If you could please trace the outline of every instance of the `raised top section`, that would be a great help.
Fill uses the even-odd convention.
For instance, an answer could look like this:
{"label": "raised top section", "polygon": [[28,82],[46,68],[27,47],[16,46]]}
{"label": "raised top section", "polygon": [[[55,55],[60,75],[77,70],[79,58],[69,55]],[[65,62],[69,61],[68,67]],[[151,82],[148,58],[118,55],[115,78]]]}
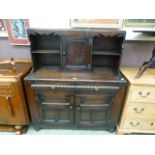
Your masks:
{"label": "raised top section", "polygon": [[72,70],[77,71],[81,70],[86,71],[92,71],[94,67],[108,67],[112,68],[116,71],[119,72],[120,63],[122,52],[122,45],[126,35],[125,31],[114,30],[92,29],[27,29],[28,33],[30,42],[31,49],[31,53],[33,64],[33,71],[37,71],[40,67],[45,66],[56,67],[61,70]]}
{"label": "raised top section", "polygon": [[137,74],[139,70],[138,68],[132,68],[126,67],[128,68],[123,67],[125,68],[121,68],[121,71],[122,73],[131,84],[138,85],[151,85],[155,86],[155,69],[147,69],[144,73],[139,79],[135,79],[135,77]]}
{"label": "raised top section", "polygon": [[27,29],[27,31],[28,35],[33,34],[41,34],[39,35],[47,34],[45,35],[52,33],[60,35],[73,35],[77,34],[92,35],[92,36],[97,34],[100,33],[98,34],[103,34],[105,36],[113,36],[118,35],[118,37],[121,36],[119,37],[124,37],[124,39],[126,35],[126,31],[114,30],[97,29]]}

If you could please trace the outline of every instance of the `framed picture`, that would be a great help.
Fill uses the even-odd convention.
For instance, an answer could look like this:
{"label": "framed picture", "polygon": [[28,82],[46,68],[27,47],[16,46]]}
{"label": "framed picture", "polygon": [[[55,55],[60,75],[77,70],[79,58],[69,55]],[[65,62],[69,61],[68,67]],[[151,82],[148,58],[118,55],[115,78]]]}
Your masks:
{"label": "framed picture", "polygon": [[154,27],[155,25],[155,19],[126,19],[124,23],[125,26],[140,27]]}
{"label": "framed picture", "polygon": [[10,42],[10,44],[15,45],[29,45],[29,42],[26,29],[30,27],[29,24],[29,20],[27,19],[6,19],[5,21],[5,25],[7,30]]}
{"label": "framed picture", "polygon": [[7,37],[8,36],[5,26],[3,19],[0,19],[0,37]]}
{"label": "framed picture", "polygon": [[117,19],[71,19],[70,22],[72,28],[121,28],[122,26],[123,20]]}

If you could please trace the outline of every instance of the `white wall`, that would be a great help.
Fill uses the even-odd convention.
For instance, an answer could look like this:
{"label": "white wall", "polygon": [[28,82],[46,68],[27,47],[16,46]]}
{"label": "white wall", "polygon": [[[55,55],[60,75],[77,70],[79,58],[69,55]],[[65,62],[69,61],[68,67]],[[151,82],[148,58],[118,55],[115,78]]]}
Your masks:
{"label": "white wall", "polygon": [[60,20],[56,18],[54,19],[30,19],[30,27],[33,28],[48,28],[46,29],[50,28],[48,29],[53,28],[59,28],[57,29],[62,28],[70,28],[70,19],[60,19]]}

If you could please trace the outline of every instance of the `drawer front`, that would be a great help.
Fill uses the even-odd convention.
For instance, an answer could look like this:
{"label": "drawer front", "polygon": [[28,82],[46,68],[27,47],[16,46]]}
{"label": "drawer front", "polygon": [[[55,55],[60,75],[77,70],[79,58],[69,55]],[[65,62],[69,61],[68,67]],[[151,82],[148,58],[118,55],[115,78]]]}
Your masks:
{"label": "drawer front", "polygon": [[68,91],[92,91],[99,92],[97,91],[111,92],[115,91],[115,92],[120,89],[119,86],[114,86],[98,85],[85,85],[69,84],[56,84],[58,83],[54,84],[55,83],[51,84],[31,84],[32,89],[35,91],[51,91],[56,90],[61,91],[59,90]]}
{"label": "drawer front", "polygon": [[155,87],[139,86],[135,86],[131,88],[131,96],[130,101],[135,102],[144,102],[151,103],[155,103]]}
{"label": "drawer front", "polygon": [[148,103],[138,102],[136,103],[129,103],[129,105],[127,113],[129,114],[133,114],[139,116],[143,116],[150,117],[148,116],[155,117],[155,103]]}
{"label": "drawer front", "polygon": [[155,118],[151,117],[150,118],[140,117],[136,117],[128,115],[125,120],[123,128],[126,129],[145,130],[154,130],[155,128]]}

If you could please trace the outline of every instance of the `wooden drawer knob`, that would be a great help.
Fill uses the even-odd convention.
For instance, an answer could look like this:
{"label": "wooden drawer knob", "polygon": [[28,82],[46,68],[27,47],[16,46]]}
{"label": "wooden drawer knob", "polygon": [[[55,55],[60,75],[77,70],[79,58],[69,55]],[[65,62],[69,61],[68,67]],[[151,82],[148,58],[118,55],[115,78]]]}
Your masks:
{"label": "wooden drawer knob", "polygon": [[141,113],[146,109],[142,108],[139,110],[137,108],[134,108],[134,111],[137,113]]}
{"label": "wooden drawer knob", "polygon": [[132,122],[130,122],[130,124],[132,127],[136,127],[140,125],[140,122],[138,122],[135,124]]}
{"label": "wooden drawer knob", "polygon": [[77,110],[80,110],[80,106],[79,107],[78,105]]}
{"label": "wooden drawer knob", "polygon": [[152,93],[148,92],[144,93],[140,91],[139,94],[141,97],[145,98],[151,94]]}
{"label": "wooden drawer knob", "polygon": [[73,109],[73,106],[70,106],[70,109]]}

